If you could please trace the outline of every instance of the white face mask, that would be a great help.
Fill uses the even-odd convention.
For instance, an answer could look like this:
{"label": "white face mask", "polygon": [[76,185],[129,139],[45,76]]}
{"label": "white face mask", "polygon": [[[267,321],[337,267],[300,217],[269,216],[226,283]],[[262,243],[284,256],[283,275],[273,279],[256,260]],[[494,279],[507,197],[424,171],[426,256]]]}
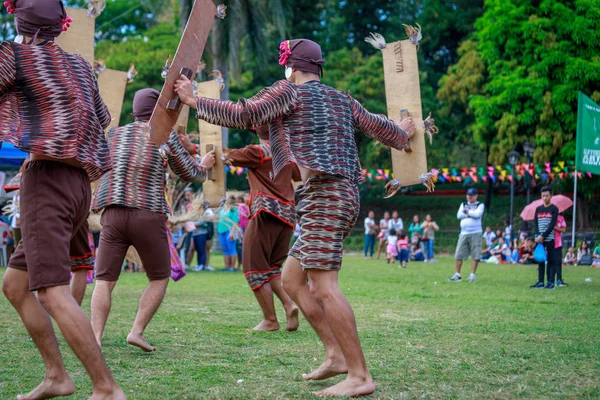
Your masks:
{"label": "white face mask", "polygon": [[289,67],[285,67],[285,75],[286,79],[290,79],[293,72],[293,69]]}

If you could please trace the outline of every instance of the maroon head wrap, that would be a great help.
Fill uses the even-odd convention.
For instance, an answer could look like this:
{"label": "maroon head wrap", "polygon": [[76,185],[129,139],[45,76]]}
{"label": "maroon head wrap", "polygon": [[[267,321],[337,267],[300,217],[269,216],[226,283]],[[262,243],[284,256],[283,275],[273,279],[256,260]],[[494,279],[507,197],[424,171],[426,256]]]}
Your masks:
{"label": "maroon head wrap", "polygon": [[280,44],[280,57],[279,61],[280,65],[285,66],[305,72],[317,74],[322,77],[323,71],[322,65],[326,62],[322,57],[321,47],[316,42],[305,39],[286,40]]}
{"label": "maroon head wrap", "polygon": [[72,20],[67,14],[63,4],[61,0],[6,0],[4,3],[9,13],[14,14],[15,18],[15,23],[18,34],[29,37],[36,37],[45,40],[52,40],[68,29]]}
{"label": "maroon head wrap", "polygon": [[158,101],[160,94],[156,89],[150,88],[146,88],[140,90],[135,93],[133,103],[133,111],[132,115],[137,119],[135,120],[147,121],[149,120]]}

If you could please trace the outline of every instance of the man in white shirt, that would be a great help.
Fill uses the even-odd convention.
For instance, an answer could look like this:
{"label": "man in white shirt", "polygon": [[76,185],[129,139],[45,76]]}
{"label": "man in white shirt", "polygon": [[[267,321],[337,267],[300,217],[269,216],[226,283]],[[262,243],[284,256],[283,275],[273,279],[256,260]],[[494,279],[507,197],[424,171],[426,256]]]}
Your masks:
{"label": "man in white shirt", "polygon": [[375,214],[373,211],[369,211],[368,216],[364,221],[365,234],[364,257],[367,258],[368,256],[372,258],[374,253],[375,238],[376,234]]}
{"label": "man in white shirt", "polygon": [[457,282],[461,282],[461,268],[464,260],[471,256],[472,262],[472,272],[469,277],[469,282],[475,282],[475,275],[482,251],[482,218],[484,211],[484,204],[476,200],[478,193],[476,188],[469,188],[466,195],[467,201],[462,203],[456,216],[460,221],[461,231],[458,241],[455,254],[456,264],[456,272],[453,277],[448,281]]}
{"label": "man in white shirt", "polygon": [[398,234],[398,236],[402,230],[403,232],[403,222],[401,218],[399,218],[399,215],[397,211],[393,211],[392,215],[392,219],[389,222],[388,229],[395,229]]}

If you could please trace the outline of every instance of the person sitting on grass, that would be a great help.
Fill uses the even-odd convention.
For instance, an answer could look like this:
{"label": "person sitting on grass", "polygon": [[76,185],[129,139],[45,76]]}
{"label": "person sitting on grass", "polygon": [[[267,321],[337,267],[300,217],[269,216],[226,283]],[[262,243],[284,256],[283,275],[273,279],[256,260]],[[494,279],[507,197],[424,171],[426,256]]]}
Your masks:
{"label": "person sitting on grass", "polygon": [[577,265],[591,265],[592,263],[590,259],[589,261],[590,250],[588,244],[585,240],[583,240],[578,249],[577,254]]}
{"label": "person sitting on grass", "polygon": [[503,251],[507,248],[504,237],[501,236],[497,238],[497,243],[491,247],[490,252],[491,256],[493,256],[500,260],[502,259],[502,255]]}
{"label": "person sitting on grass", "polygon": [[534,243],[533,239],[529,238],[528,237],[525,241],[524,245],[520,248],[519,253],[519,263],[522,264],[533,264],[534,262],[534,258],[533,254],[534,248]]}
{"label": "person sitting on grass", "polygon": [[491,251],[497,247],[498,247],[498,239],[494,234],[493,238],[487,248],[483,251],[481,260],[488,260],[492,255]]}
{"label": "person sitting on grass", "polygon": [[399,267],[403,268],[407,268],[407,263],[409,260],[409,244],[406,238],[406,234],[402,232],[399,237],[399,240],[397,241],[398,253],[398,259],[400,263]]}
{"label": "person sitting on grass", "polygon": [[386,253],[387,253],[387,258],[386,256],[387,262],[389,265],[390,261],[394,262],[398,255],[398,250],[397,246],[398,238],[396,234],[396,230],[395,229],[391,229],[388,233]]}
{"label": "person sitting on grass", "polygon": [[424,251],[423,250],[423,246],[421,238],[421,234],[418,232],[414,232],[413,238],[412,239],[410,259],[416,261],[424,261],[425,259]]}
{"label": "person sitting on grass", "polygon": [[592,266],[598,268],[600,268],[600,245],[598,246],[596,246],[594,250],[592,255],[593,257],[593,261]]}
{"label": "person sitting on grass", "polygon": [[[576,266],[577,264],[577,258],[576,256],[574,247],[569,247],[564,259],[563,264],[565,265],[569,265]],[[600,247],[597,247],[598,250]]]}

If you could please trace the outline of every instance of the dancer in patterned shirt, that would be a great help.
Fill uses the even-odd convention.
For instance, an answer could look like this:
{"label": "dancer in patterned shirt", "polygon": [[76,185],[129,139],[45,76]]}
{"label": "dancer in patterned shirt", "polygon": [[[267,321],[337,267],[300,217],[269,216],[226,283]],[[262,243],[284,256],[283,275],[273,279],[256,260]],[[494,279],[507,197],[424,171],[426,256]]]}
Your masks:
{"label": "dancer in patterned shirt", "polygon": [[415,129],[412,119],[407,118],[398,125],[385,117],[367,112],[358,101],[320,82],[323,62],[320,46],[311,40],[299,39],[282,42],[280,49],[280,64],[285,67],[286,79],[278,82],[249,99],[242,99],[237,103],[193,96],[191,82],[182,75],[175,87],[182,102],[196,109],[198,118],[214,124],[241,129],[269,124],[274,173],[276,178],[291,161],[299,166],[304,184],[295,191],[296,208],[302,232],[289,254],[282,277],[284,288],[300,308],[319,336],[326,348],[326,359],[323,365],[312,373],[304,376],[306,380],[323,379],[348,372],[347,378],[335,386],[316,393],[321,396],[362,396],[374,392],[375,386],[367,367],[358,336],[352,309],[338,285],[338,276],[342,260],[342,241],[349,234],[357,219],[359,210],[358,184],[363,179],[353,130],[358,129],[387,146],[403,150]]}
{"label": "dancer in patterned shirt", "polygon": [[150,281],[139,302],[139,310],[126,342],[149,352],[157,349],[148,343],[142,334],[158,309],[164,297],[171,272],[171,261],[168,239],[167,214],[171,212],[165,198],[165,184],[166,164],[184,181],[201,182],[206,179],[206,171],[214,165],[214,152],[207,154],[199,164],[184,148],[177,134],[172,131],[167,142],[168,149],[164,149],[166,161],[162,158],[158,148],[148,139],[146,124],[152,114],[160,94],[156,89],[143,89],[135,93],[132,112],[137,122],[111,129],[108,133],[112,158],[112,170],[102,178],[96,192],[92,208],[94,212],[103,212],[101,218],[102,228],[96,262],[96,285],[92,296],[91,307],[92,326],[99,346],[111,306],[111,294],[119,277],[123,261],[130,246],[134,246],[140,257],[147,276]]}
{"label": "dancer in patterned shirt", "polygon": [[18,398],[25,399],[48,398],[73,394],[75,387],[64,366],[50,317],[55,320],[70,347],[83,364],[92,380],[93,392],[90,399],[124,399],[125,395],[114,380],[95,340],[89,320],[72,296],[69,288],[70,272],[70,249],[75,235],[87,220],[91,198],[91,181],[98,180],[110,167],[110,157],[103,129],[110,123],[110,115],[99,94],[97,83],[91,65],[80,56],[64,52],[53,40],[67,29],[70,21],[60,0],[9,0],[5,3],[10,13],[14,13],[17,32],[24,38],[24,43],[0,42],[0,138],[31,154],[31,160],[26,167],[21,180],[21,216],[22,238],[4,276],[3,292],[17,311],[42,356],[46,369],[45,380],[30,393]]}
{"label": "dancer in patterned shirt", "polygon": [[253,330],[272,331],[279,329],[273,298],[273,292],[278,296],[285,310],[287,318],[287,331],[295,331],[298,327],[298,310],[287,293],[283,289],[281,281],[281,268],[287,256],[295,222],[294,190],[291,179],[300,180],[299,171],[294,165],[288,165],[279,173],[275,179],[271,179],[272,167],[272,159],[269,141],[269,131],[267,125],[256,129],[261,144],[247,146],[241,149],[232,149],[227,151],[227,161],[234,166],[248,168],[248,179],[251,194],[250,211],[250,220],[244,236],[243,257],[244,274],[263,312],[264,320]]}

